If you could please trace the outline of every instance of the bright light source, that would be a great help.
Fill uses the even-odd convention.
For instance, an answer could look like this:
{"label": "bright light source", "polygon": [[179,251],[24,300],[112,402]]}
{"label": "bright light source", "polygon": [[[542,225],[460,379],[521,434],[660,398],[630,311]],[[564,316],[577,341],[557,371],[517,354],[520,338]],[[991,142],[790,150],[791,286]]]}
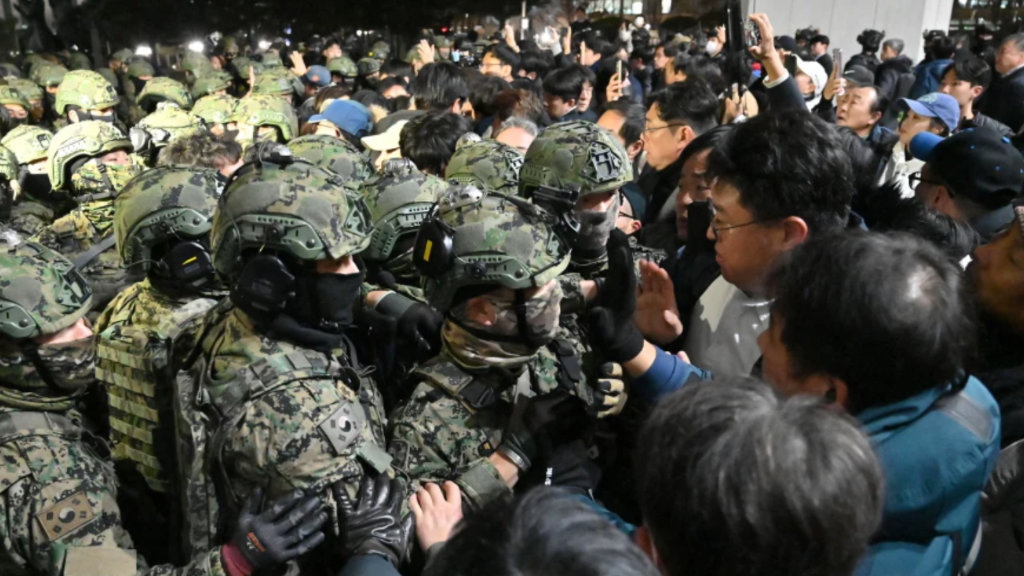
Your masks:
{"label": "bright light source", "polygon": [[148,58],[152,56],[153,52],[152,48],[149,46],[144,44],[136,47],[135,55]]}
{"label": "bright light source", "polygon": [[189,42],[187,46],[190,51],[198,53],[203,53],[205,48],[205,44],[199,40],[195,40],[190,42]]}
{"label": "bright light source", "polygon": [[264,40],[259,40],[258,45],[259,49],[262,50],[268,50],[271,46],[271,42],[267,40],[263,39]]}

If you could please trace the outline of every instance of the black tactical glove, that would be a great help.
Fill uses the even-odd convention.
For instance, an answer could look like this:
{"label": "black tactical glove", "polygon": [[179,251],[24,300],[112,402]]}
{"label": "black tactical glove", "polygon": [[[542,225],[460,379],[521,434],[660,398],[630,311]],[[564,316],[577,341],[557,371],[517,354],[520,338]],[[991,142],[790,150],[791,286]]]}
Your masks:
{"label": "black tactical glove", "polygon": [[413,516],[408,514],[402,519],[402,503],[405,495],[400,481],[383,475],[373,478],[367,475],[362,479],[357,502],[353,503],[342,483],[335,484],[332,488],[344,543],[344,552],[347,557],[370,554],[383,556],[396,566],[405,554],[412,530]]}
{"label": "black tactical glove", "polygon": [[560,486],[573,492],[591,497],[600,479],[601,475],[598,465],[592,460],[588,451],[582,440],[575,440],[557,447],[544,463],[544,485],[551,486]]}
{"label": "black tactical glove", "polygon": [[628,394],[620,364],[609,362],[600,364],[598,378],[591,388],[594,395],[594,402],[591,410],[599,419],[620,414],[624,407],[628,398]]}
{"label": "black tactical glove", "polygon": [[248,496],[240,514],[229,546],[240,552],[253,570],[279,565],[307,553],[322,543],[325,537],[320,529],[329,516],[322,509],[323,503],[318,496],[306,497],[299,490],[278,499],[262,512],[258,513],[263,491],[257,488]]}
{"label": "black tactical glove", "polygon": [[518,396],[511,416],[505,428],[498,450],[507,457],[522,471],[527,471],[538,456],[548,456],[554,447],[569,441],[582,435],[587,421],[584,404],[579,398],[560,392],[528,398],[524,396]]}
{"label": "black tactical glove", "polygon": [[602,351],[607,359],[613,362],[623,363],[637,356],[643,348],[644,338],[634,323],[633,317],[636,309],[636,287],[637,283],[632,255],[627,236],[619,230],[613,230],[607,244],[608,266],[605,283],[602,287],[595,304],[588,312],[589,335],[592,345]]}
{"label": "black tactical glove", "polygon": [[375,311],[388,317],[396,319],[396,334],[402,341],[412,345],[417,352],[418,358],[422,360],[430,358],[436,355],[440,348],[441,340],[440,336],[444,319],[443,315],[427,305],[414,300],[396,292],[392,292],[384,296],[375,307]]}

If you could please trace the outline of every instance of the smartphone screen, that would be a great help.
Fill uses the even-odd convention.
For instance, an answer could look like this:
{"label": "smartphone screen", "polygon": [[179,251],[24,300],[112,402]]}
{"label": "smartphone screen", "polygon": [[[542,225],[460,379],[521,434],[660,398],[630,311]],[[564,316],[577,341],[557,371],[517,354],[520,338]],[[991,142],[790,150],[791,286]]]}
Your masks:
{"label": "smartphone screen", "polygon": [[843,70],[842,57],[842,48],[834,48],[832,54],[834,68],[839,71],[839,74],[841,74]]}

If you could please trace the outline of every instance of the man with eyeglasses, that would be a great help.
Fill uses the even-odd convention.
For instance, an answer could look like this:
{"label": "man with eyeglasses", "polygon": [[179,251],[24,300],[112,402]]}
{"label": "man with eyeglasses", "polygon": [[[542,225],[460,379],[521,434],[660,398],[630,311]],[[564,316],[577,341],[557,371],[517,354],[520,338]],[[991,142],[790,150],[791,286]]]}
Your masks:
{"label": "man with eyeglasses", "polygon": [[760,115],[724,134],[707,156],[707,173],[713,178],[710,189],[711,216],[705,237],[714,243],[713,250],[721,273],[700,296],[691,313],[686,314],[685,299],[678,296],[668,271],[649,263],[641,263],[641,287],[634,321],[648,340],[677,349],[682,336],[682,348],[693,365],[716,374],[743,375],[751,373],[760,357],[756,339],[767,328],[770,301],[767,295],[766,278],[779,260],[789,251],[812,236],[842,231],[847,223],[853,191],[851,166],[833,127],[818,118],[800,111]]}

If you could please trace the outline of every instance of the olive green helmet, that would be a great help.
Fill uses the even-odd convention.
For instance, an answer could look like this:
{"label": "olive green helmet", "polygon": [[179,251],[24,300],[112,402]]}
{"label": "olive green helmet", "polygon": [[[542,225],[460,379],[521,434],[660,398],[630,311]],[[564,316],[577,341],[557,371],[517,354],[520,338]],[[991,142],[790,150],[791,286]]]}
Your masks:
{"label": "olive green helmet", "polygon": [[237,107],[238,103],[238,99],[226,94],[211,94],[198,99],[195,104],[191,112],[195,115],[201,118],[208,124],[225,124],[229,122]]}
{"label": "olive green helmet", "polygon": [[445,170],[445,179],[452,183],[461,184],[472,184],[486,191],[506,193],[512,195],[517,194],[519,183],[519,175],[523,162],[523,155],[515,148],[493,140],[484,140],[475,142],[466,142],[458,145]]}
{"label": "olive green helmet", "polygon": [[414,263],[424,277],[424,294],[429,304],[439,311],[446,312],[450,307],[457,292],[466,287],[502,287],[519,290],[543,286],[563,272],[569,264],[570,249],[548,223],[549,217],[540,208],[520,198],[496,194],[486,195],[475,186],[452,187],[438,203],[435,214],[422,225],[415,244]]}
{"label": "olive green helmet", "polygon": [[16,182],[18,178],[19,168],[19,164],[16,154],[5,146],[0,146],[0,176],[10,182]]}
{"label": "olive green helmet", "polygon": [[208,58],[204,54],[196,52],[189,51],[182,56],[181,69],[186,72],[198,77],[203,75],[214,69]]}
{"label": "olive green helmet", "polygon": [[191,109],[193,102],[190,92],[183,84],[173,79],[165,77],[154,77],[147,82],[137,97],[137,102],[142,109],[151,113],[159,102],[171,102],[185,110]]}
{"label": "olive green helmet", "polygon": [[380,61],[387,61],[390,55],[390,45],[384,41],[378,41],[373,44],[370,52],[370,56]]}
{"label": "olive green helmet", "polygon": [[13,63],[9,62],[0,62],[0,77],[7,78],[8,80],[11,78],[22,78],[22,71]]}
{"label": "olive green helmet", "polygon": [[0,105],[18,105],[25,109],[26,113],[31,107],[31,106],[21,93],[16,90],[9,84],[0,84]]}
{"label": "olive green helmet", "polygon": [[89,57],[84,53],[75,51],[69,54],[67,58],[68,67],[72,70],[88,70],[92,68],[92,64]]}
{"label": "olive green helmet", "polygon": [[359,75],[366,76],[380,71],[381,64],[380,61],[370,57],[366,57],[359,60],[357,64],[357,70]]}
{"label": "olive green helmet", "polygon": [[28,103],[38,102],[42,102],[43,98],[43,89],[37,84],[31,80],[20,78],[7,78],[8,84],[24,98]]}
{"label": "olive green helmet", "polygon": [[374,175],[374,169],[368,158],[346,140],[327,135],[314,135],[299,136],[288,143],[288,147],[294,155],[335,173],[344,180],[358,186]]}
{"label": "olive green helmet", "polygon": [[435,205],[449,189],[449,184],[438,177],[419,172],[409,159],[393,159],[384,166],[379,176],[361,186],[363,196],[369,208],[374,227],[370,245],[362,255],[367,261],[379,262],[400,281],[418,283],[418,273],[413,265],[412,250],[416,235],[422,223],[432,212]]}
{"label": "olive green helmet", "polygon": [[75,70],[67,73],[59,85],[55,101],[55,109],[57,113],[62,115],[66,113],[68,106],[77,106],[85,111],[106,109],[116,106],[120,100],[113,86],[99,74],[90,70]]}
{"label": "olive green helmet", "polygon": [[148,272],[154,259],[153,248],[175,239],[205,239],[209,234],[221,189],[216,170],[187,167],[161,166],[145,172],[131,181],[120,193],[115,202],[114,233],[118,250],[124,265],[143,273]]}
{"label": "olive green helmet", "polygon": [[355,78],[360,74],[355,63],[349,57],[342,57],[332,58],[327,62],[326,67],[332,73],[347,78]]}
{"label": "olive green helmet", "polygon": [[123,48],[112,53],[108,59],[108,62],[117,61],[121,62],[125,64],[129,63],[134,56],[134,52],[127,48]]}
{"label": "olive green helmet", "polygon": [[24,69],[30,71],[36,66],[46,64],[53,64],[55,62],[44,57],[42,55],[33,53],[26,56],[23,61],[22,65]]}
{"label": "olive green helmet", "polygon": [[313,262],[324,259],[336,259],[363,251],[370,242],[371,225],[368,208],[356,191],[345,184],[340,177],[302,160],[297,160],[283,164],[266,161],[248,164],[239,169],[232,178],[216,212],[211,232],[211,245],[214,266],[221,278],[232,284],[244,265],[244,253],[251,251],[270,251],[288,255],[298,262]]}
{"label": "olive green helmet", "polygon": [[272,126],[277,128],[283,141],[291,140],[298,132],[298,121],[294,111],[290,104],[279,97],[265,94],[253,94],[240,99],[230,121],[245,123],[255,127],[264,126]]}
{"label": "olive green helmet", "polygon": [[[261,94],[285,96],[289,96],[293,94],[294,90],[290,79],[286,76],[276,70],[267,70],[257,74],[253,88],[253,94]],[[288,74],[291,72],[284,71]]]}
{"label": "olive green helmet", "polygon": [[213,70],[206,74],[197,78],[192,87],[192,92],[193,98],[197,100],[203,97],[220,91],[227,90],[231,85],[231,78],[229,74],[220,70]]}
{"label": "olive green helmet", "polygon": [[572,121],[552,125],[536,138],[527,151],[520,174],[520,191],[523,196],[530,198],[561,211],[571,209],[582,196],[605,193],[614,191],[633,180],[632,165],[624,148],[609,132],[590,122],[582,121]]}
{"label": "olive green helmet", "polygon": [[173,140],[185,136],[191,135],[204,129],[203,120],[199,117],[174,106],[159,106],[157,110],[143,118],[137,125],[130,130],[130,138],[136,152],[148,152],[165,147]]}
{"label": "olive green helmet", "polygon": [[284,66],[283,62],[279,54],[274,51],[266,51],[261,56],[261,63],[265,69],[278,68],[283,68]]}
{"label": "olive green helmet", "polygon": [[99,121],[85,121],[69,125],[57,132],[52,139],[48,152],[48,173],[53,190],[59,190],[69,187],[71,180],[71,167],[77,160],[97,157],[114,150],[131,150],[132,146],[130,140],[117,128],[110,123]]}
{"label": "olive green helmet", "polygon": [[139,59],[132,62],[127,68],[127,74],[131,77],[138,79],[147,78],[153,78],[156,74],[155,69],[148,61]]}
{"label": "olive green helmet", "polygon": [[33,82],[42,87],[48,87],[59,86],[68,73],[67,69],[61,65],[48,62],[34,66],[30,72],[29,77]]}
{"label": "olive green helmet", "polygon": [[37,243],[27,242],[13,248],[0,244],[0,339],[19,341],[55,334],[75,323],[89,311],[92,292],[87,282],[69,261],[62,256]]}
{"label": "olive green helmet", "polygon": [[0,144],[13,152],[17,159],[17,164],[26,165],[47,158],[49,146],[52,140],[52,134],[43,128],[32,125],[20,125],[9,132],[0,140]]}

